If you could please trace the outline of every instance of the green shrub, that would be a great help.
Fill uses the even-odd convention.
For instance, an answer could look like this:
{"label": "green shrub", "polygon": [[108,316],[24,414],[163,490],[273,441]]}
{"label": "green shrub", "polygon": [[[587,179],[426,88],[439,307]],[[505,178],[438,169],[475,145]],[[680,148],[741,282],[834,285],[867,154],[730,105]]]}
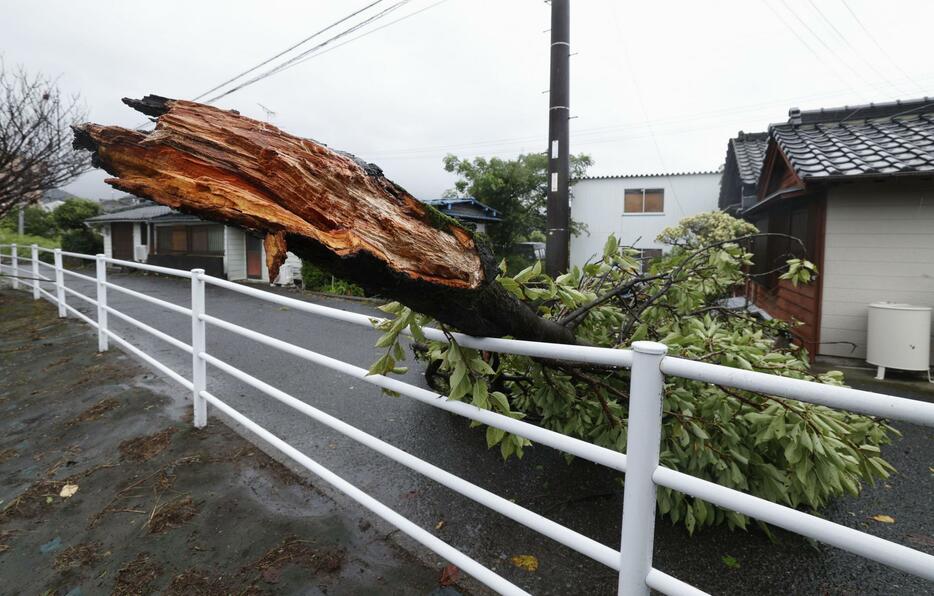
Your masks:
{"label": "green shrub", "polygon": [[308,290],[328,293],[346,296],[364,296],[364,292],[361,287],[342,279],[338,278],[308,262],[303,260],[301,272],[304,288]]}
{"label": "green shrub", "polygon": [[85,199],[75,198],[70,198],[65,201],[54,210],[51,214],[55,224],[61,231],[72,229],[85,229],[84,220],[100,214],[100,207],[99,203]]}
{"label": "green shrub", "polygon": [[61,234],[61,246],[64,251],[94,255],[99,253],[103,253],[103,240],[101,236],[89,228],[67,229]]}

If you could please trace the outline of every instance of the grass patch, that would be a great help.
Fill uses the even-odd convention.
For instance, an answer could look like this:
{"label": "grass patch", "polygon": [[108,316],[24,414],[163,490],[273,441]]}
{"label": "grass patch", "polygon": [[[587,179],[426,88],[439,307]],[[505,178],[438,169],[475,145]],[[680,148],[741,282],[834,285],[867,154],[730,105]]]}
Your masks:
{"label": "grass patch", "polygon": [[[0,228],[0,244],[17,244],[17,252],[19,257],[24,258],[31,258],[31,250],[30,245],[35,244],[41,247],[51,249],[60,248],[60,242],[58,238],[49,238],[27,234],[21,235],[6,229]],[[4,247],[2,255],[8,258],[10,253],[9,248]]]}

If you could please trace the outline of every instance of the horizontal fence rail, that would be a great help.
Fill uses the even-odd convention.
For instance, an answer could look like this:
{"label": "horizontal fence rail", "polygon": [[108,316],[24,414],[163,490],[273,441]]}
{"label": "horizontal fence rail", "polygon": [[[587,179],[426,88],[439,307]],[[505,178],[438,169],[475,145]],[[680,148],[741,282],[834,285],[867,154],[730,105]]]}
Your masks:
{"label": "horizontal fence rail", "polygon": [[[667,356],[666,346],[651,342],[636,342],[631,350],[562,345],[444,333],[437,329],[424,329],[427,338],[447,342],[452,336],[460,345],[480,350],[632,369],[629,427],[625,454],[445,397],[395,378],[368,374],[365,369],[205,313],[206,284],[317,316],[371,328],[385,319],[314,304],[206,275],[203,270],[183,271],[129,261],[30,246],[28,259],[19,254],[24,247],[0,244],[0,274],[16,289],[30,289],[37,300],[43,297],[58,306],[60,317],[74,315],[98,330],[98,350],[107,350],[111,339],[191,392],[196,428],[206,425],[208,404],[372,512],[490,588],[504,594],[526,594],[520,588],[389,508],[230,406],[208,390],[207,367],[230,376],[339,433],[527,527],[619,572],[619,594],[648,594],[650,588],[666,594],[705,594],[696,588],[651,566],[657,486],[669,488],[909,573],[934,581],[934,557],[926,553],[736,490],[659,465],[661,410],[665,376],[679,377],[896,420],[934,427],[934,404],[877,393],[805,381]],[[387,443],[208,353],[205,340],[208,326],[222,330],[426,404],[526,438],[626,474],[620,549],[602,544]],[[180,306],[107,280],[107,265],[137,269],[191,280],[191,308]],[[190,345],[107,304],[108,289],[191,319],[192,337]],[[193,358],[191,378],[184,376],[110,329],[107,318],[111,315],[189,355]],[[95,263],[94,276],[69,270],[62,265],[63,256]],[[96,321],[66,302],[69,295],[97,308]],[[89,296],[65,285],[68,278],[94,284],[95,296]],[[39,253],[53,253],[53,264],[40,260]]]}

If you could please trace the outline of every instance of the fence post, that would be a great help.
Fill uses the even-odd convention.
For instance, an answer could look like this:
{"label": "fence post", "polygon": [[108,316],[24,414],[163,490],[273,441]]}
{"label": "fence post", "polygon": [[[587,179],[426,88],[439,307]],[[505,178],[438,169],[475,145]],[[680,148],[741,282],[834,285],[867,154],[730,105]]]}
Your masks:
{"label": "fence post", "polygon": [[667,346],[656,342],[638,341],[632,344],[633,352],[627,442],[627,465],[625,479],[621,547],[621,560],[618,593],[625,596],[648,595],[650,590],[646,582],[652,563],[656,509],[656,486],[652,477],[659,463],[664,377],[659,365],[667,352]]}
{"label": "fence post", "polygon": [[206,389],[206,363],[200,354],[206,351],[205,322],[199,317],[205,313],[205,283],[203,277],[205,271],[201,269],[192,269],[191,275],[192,347],[193,421],[195,428],[205,428],[207,421],[207,405],[205,399],[199,394]]}
{"label": "fence post", "polygon": [[99,352],[107,351],[109,342],[107,333],[108,325],[108,318],[106,309],[107,303],[107,290],[105,285],[106,279],[106,263],[104,254],[96,254],[96,287],[98,334],[98,348]]}
{"label": "fence post", "polygon": [[41,296],[40,291],[39,278],[40,280],[39,265],[39,253],[37,244],[31,244],[32,273],[33,281],[32,279],[33,296],[34,300],[39,300]]}
{"label": "fence post", "polygon": [[18,251],[17,244],[13,243],[11,246],[11,250],[12,280],[12,289],[19,289],[18,273],[19,275],[18,266]]}
{"label": "fence post", "polygon": [[57,302],[58,304],[59,317],[63,318],[67,317],[67,312],[65,306],[66,302],[65,296],[63,267],[61,249],[57,247],[54,251],[55,281]]}

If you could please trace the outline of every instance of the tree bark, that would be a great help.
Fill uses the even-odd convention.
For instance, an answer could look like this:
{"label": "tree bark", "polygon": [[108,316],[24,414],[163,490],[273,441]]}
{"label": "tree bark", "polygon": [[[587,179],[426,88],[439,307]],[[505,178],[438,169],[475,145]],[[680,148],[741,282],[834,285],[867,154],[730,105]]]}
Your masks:
{"label": "tree bark", "polygon": [[389,297],[468,334],[575,344],[574,334],[563,326],[540,317],[496,282],[496,262],[485,240],[411,195],[384,176],[379,167],[309,139],[292,136],[271,125],[207,105],[149,95],[141,100],[123,99],[126,104],[158,120],[155,130],[149,133],[88,123],[75,127],[74,147],[92,151],[94,164],[114,176],[105,181],[116,188],[202,218],[232,225],[263,235],[271,279],[275,279],[287,250],[369,290]]}

